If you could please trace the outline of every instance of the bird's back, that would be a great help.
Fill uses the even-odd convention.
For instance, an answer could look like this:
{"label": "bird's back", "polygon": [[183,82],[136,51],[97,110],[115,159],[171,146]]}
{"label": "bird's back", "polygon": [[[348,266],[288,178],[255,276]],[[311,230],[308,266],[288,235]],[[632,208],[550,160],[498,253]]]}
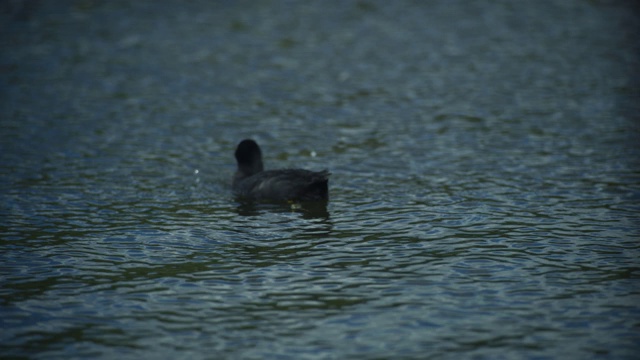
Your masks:
{"label": "bird's back", "polygon": [[259,200],[263,200],[284,201],[288,200],[299,201],[328,201],[328,180],[330,173],[326,170],[316,172],[302,169],[283,169],[281,170],[275,170],[263,171],[247,177],[236,177],[233,184],[234,193],[241,197]]}

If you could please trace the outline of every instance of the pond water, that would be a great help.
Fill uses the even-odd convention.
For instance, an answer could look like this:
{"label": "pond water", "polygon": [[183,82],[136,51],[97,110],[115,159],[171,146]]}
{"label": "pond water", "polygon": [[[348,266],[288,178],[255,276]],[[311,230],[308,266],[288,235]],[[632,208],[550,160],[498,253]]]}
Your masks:
{"label": "pond water", "polygon": [[[625,1],[232,1],[23,1],[0,4],[0,290],[1,358],[311,359],[470,358],[637,358],[640,348],[640,175],[639,12]],[[262,144],[266,168],[297,167],[332,171],[328,206],[242,205],[229,192],[236,143],[250,137]]]}

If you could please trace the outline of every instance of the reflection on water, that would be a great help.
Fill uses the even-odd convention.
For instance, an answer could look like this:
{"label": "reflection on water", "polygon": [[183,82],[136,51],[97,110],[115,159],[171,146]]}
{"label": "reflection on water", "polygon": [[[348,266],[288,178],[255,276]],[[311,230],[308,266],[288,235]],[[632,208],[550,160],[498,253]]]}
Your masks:
{"label": "reflection on water", "polygon": [[329,213],[327,209],[328,202],[314,202],[292,203],[280,204],[258,203],[247,201],[240,201],[236,209],[239,216],[258,216],[264,212],[299,213],[304,219],[312,219],[316,218],[321,219],[329,219]]}
{"label": "reflection on water", "polygon": [[[462,2],[308,2],[212,3],[198,0],[182,3],[56,1],[1,4],[0,109],[0,295],[0,353],[3,358],[126,357],[171,358],[425,358],[454,357],[633,358],[638,352],[640,187],[636,79],[638,12],[624,4],[572,1],[489,4]],[[230,188],[236,142],[249,136],[265,147],[265,162],[292,168],[329,168],[332,174],[329,203],[253,204],[234,200]]]}

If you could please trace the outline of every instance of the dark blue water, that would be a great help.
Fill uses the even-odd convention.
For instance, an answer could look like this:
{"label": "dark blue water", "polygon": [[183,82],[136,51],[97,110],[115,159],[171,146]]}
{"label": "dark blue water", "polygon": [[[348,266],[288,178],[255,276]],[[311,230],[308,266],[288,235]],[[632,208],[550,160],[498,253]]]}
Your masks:
{"label": "dark blue water", "polygon": [[[320,1],[160,1],[24,1],[0,4],[0,357],[5,358],[240,358],[259,359],[428,358],[635,359],[640,351],[640,114],[638,9],[623,1],[470,2],[466,1]],[[248,136],[261,143],[267,168],[294,167],[332,171],[329,206],[249,205],[235,201],[230,190],[235,145]]]}

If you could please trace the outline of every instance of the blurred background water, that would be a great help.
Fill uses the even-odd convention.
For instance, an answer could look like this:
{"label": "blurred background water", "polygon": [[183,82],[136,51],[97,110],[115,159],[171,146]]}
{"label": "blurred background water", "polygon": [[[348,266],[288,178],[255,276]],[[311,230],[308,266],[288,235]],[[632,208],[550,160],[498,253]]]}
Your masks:
{"label": "blurred background water", "polygon": [[[0,323],[1,358],[209,358],[214,359],[473,358],[637,358],[640,348],[640,179],[639,12],[632,2],[620,1],[154,1],[13,1],[0,4]],[[267,168],[294,167],[331,170],[331,200],[325,209],[249,206],[236,202],[229,190],[235,144],[250,136],[262,145]]]}

